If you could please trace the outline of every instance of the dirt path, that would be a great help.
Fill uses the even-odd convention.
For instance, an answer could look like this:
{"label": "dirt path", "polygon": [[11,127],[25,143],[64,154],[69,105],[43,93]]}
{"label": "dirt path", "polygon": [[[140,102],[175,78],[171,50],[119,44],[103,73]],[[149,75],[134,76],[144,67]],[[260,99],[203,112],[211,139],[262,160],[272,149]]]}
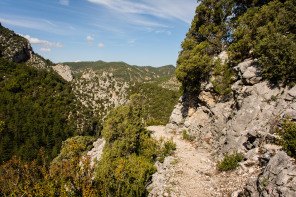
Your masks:
{"label": "dirt path", "polygon": [[148,128],[157,139],[164,137],[170,139],[172,136],[176,146],[176,150],[173,159],[171,159],[170,164],[165,166],[166,167],[162,169],[166,172],[160,172],[160,174],[164,175],[165,182],[162,187],[164,187],[161,194],[156,193],[150,196],[172,196],[193,197],[226,196],[230,196],[233,192],[238,190],[242,187],[249,177],[245,176],[238,178],[239,175],[242,175],[242,170],[237,170],[230,172],[225,172],[221,173],[216,170],[216,162],[213,158],[213,154],[210,150],[200,147],[195,147],[194,144],[182,139],[182,136],[165,132],[164,126],[150,126]]}

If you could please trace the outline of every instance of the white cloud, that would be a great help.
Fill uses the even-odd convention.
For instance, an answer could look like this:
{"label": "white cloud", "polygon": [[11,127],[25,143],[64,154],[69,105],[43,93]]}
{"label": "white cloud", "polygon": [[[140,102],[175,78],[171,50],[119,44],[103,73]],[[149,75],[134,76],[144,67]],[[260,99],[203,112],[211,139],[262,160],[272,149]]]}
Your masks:
{"label": "white cloud", "polygon": [[93,41],[95,39],[93,37],[89,36],[88,36],[85,38],[89,41]]}
{"label": "white cloud", "polygon": [[59,3],[62,5],[68,6],[69,4],[69,0],[59,0]]}
{"label": "white cloud", "polygon": [[103,43],[99,43],[98,46],[100,48],[105,48],[105,45]]}
{"label": "white cloud", "polygon": [[40,46],[49,48],[51,47],[58,48],[62,48],[63,46],[59,43],[50,42],[45,40],[41,40],[37,38],[32,38],[32,37],[28,35],[24,35],[26,36],[22,36],[29,40],[30,43],[32,44],[36,44]]}
{"label": "white cloud", "polygon": [[171,31],[159,30],[155,31],[156,34],[164,33],[168,35],[171,35],[173,33]]}
{"label": "white cloud", "polygon": [[75,61],[76,63],[81,62],[81,60],[77,60]]}
{"label": "white cloud", "polygon": [[128,44],[134,44],[136,41],[136,39],[132,39],[128,41]]}
{"label": "white cloud", "polygon": [[51,52],[51,49],[49,48],[40,48],[39,51],[42,52]]}
{"label": "white cloud", "polygon": [[156,0],[140,0],[136,2],[131,0],[88,0],[89,2],[98,4],[103,5],[115,11],[120,13],[124,13],[136,15],[148,15],[160,18],[170,19],[172,20],[177,19],[185,22],[189,24],[193,18],[197,4],[196,0],[160,0],[162,1]]}

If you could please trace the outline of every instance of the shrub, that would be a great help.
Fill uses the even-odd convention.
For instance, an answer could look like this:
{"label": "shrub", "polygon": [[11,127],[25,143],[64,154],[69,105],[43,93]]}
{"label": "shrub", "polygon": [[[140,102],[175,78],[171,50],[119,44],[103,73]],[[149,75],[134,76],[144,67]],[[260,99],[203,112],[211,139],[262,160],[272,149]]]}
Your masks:
{"label": "shrub", "polygon": [[146,189],[147,184],[149,184],[152,174],[156,172],[154,165],[155,160],[163,161],[165,157],[171,154],[173,149],[175,149],[175,145],[172,140],[167,141],[161,140],[157,141],[156,139],[151,138],[149,131],[145,129],[142,123],[142,109],[141,105],[135,105],[132,103],[127,106],[121,106],[110,111],[104,124],[104,128],[102,132],[106,142],[103,152],[103,154],[96,171],[96,183],[101,186],[101,196],[146,196],[148,193]]}
{"label": "shrub", "polygon": [[296,9],[296,5],[295,1],[289,0],[283,3],[277,0],[275,0],[257,8],[251,8],[242,16],[237,21],[238,26],[233,33],[234,40],[227,50],[230,52],[230,58],[235,64],[246,58],[251,57],[258,58],[259,62],[261,66],[262,72],[264,78],[273,82],[283,82],[288,84],[295,81],[296,69],[296,58],[295,54],[296,46],[296,35],[295,26],[296,14],[295,16]]}
{"label": "shrub", "polygon": [[283,124],[281,128],[279,129],[277,129],[277,133],[281,136],[281,139],[279,139],[280,144],[287,153],[289,155],[295,158],[296,158],[296,124],[293,122],[288,120],[288,118],[287,118],[283,120]]}
{"label": "shrub", "polygon": [[197,137],[187,134],[187,131],[185,130],[183,130],[182,135],[183,139],[190,141],[194,141],[196,138]]}
{"label": "shrub", "polygon": [[234,71],[230,68],[228,64],[224,63],[224,64],[219,60],[217,60],[214,65],[213,69],[213,73],[214,79],[211,81],[213,85],[215,91],[220,95],[226,95],[232,92],[231,87],[231,86],[233,83],[233,76],[235,75]]}
{"label": "shrub", "polygon": [[238,165],[238,162],[242,161],[243,157],[243,155],[239,153],[235,152],[231,155],[228,155],[228,153],[226,153],[224,159],[222,161],[218,161],[217,166],[218,170],[221,171],[226,171],[235,169]]}
{"label": "shrub", "polygon": [[62,146],[60,154],[54,159],[52,163],[62,162],[60,161],[71,159],[77,156],[81,156],[84,155],[85,152],[90,150],[93,146],[94,145],[92,145],[95,140],[95,138],[90,136],[77,136],[68,139],[62,143]]}
{"label": "shrub", "polygon": [[161,143],[160,147],[162,148],[158,151],[158,161],[160,162],[164,162],[165,157],[166,157],[172,154],[173,151],[176,150],[176,144],[174,143],[172,137],[171,139],[166,141],[162,139],[161,138],[159,142]]}

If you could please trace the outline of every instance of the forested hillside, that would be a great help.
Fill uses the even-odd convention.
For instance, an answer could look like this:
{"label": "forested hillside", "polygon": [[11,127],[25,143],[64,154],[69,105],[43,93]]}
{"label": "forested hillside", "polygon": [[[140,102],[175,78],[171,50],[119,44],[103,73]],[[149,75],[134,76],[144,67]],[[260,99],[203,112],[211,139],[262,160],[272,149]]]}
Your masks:
{"label": "forested hillside", "polygon": [[113,74],[115,78],[115,79],[128,82],[143,82],[152,81],[157,79],[163,76],[172,76],[174,75],[175,67],[171,65],[159,67],[158,68],[149,66],[132,66],[123,62],[111,62],[98,61],[94,62],[66,62],[63,64],[69,65],[73,71],[75,75],[76,75],[80,76],[86,68],[87,69],[91,69],[100,74],[104,72],[108,72]]}
{"label": "forested hillside", "polygon": [[1,123],[0,144],[0,161],[8,161],[13,155],[17,155],[23,159],[31,161],[37,157],[40,148],[43,147],[48,161],[52,160],[59,152],[62,142],[68,138],[77,135],[95,135],[97,131],[96,123],[97,121],[95,115],[86,113],[86,111],[81,104],[77,102],[69,84],[54,72],[50,72],[45,70],[39,70],[33,67],[29,67],[24,64],[14,63],[1,58],[0,61],[0,119]]}
{"label": "forested hillside", "polygon": [[143,116],[145,121],[147,125],[158,125],[162,124],[165,125],[169,120],[170,114],[172,113],[173,109],[181,95],[178,91],[169,90],[161,87],[156,83],[137,83],[129,88],[128,92],[131,97],[131,102],[135,102],[140,101],[143,108]]}

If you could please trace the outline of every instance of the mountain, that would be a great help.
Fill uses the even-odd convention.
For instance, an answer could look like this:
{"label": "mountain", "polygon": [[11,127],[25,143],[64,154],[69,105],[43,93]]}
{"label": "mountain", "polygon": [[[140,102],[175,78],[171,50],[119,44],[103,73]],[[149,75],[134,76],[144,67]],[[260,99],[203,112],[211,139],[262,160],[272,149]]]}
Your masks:
{"label": "mountain", "polygon": [[63,64],[70,66],[70,67],[73,72],[75,76],[79,76],[87,69],[91,69],[95,72],[99,74],[106,72],[112,73],[115,79],[118,80],[130,82],[146,82],[153,81],[162,77],[167,76],[174,76],[175,67],[171,65],[159,67],[158,68],[149,66],[132,66],[123,62],[111,62],[97,61],[95,62],[64,62]]}
{"label": "mountain", "polygon": [[[143,121],[148,124],[155,122],[164,124],[168,122],[169,116],[179,97],[178,91],[161,87],[161,85],[172,79],[175,68],[171,65],[157,68],[147,67],[131,66],[121,62],[115,63],[108,63],[101,61],[96,62],[66,63],[71,66],[63,64],[53,64],[50,60],[46,60],[34,52],[27,39],[0,25],[1,30],[0,37],[1,41],[0,48],[1,59],[0,70],[0,89],[1,93],[0,102],[1,111],[0,116],[1,124],[4,130],[1,134],[0,145],[1,161],[9,160],[14,154],[25,160],[32,160],[38,157],[38,152],[41,147],[45,147],[45,153],[49,162],[59,153],[62,142],[68,138],[78,135],[100,136],[104,119],[111,109],[130,102],[130,96],[140,93],[147,104]],[[175,87],[179,84],[171,80],[169,88]],[[29,151],[32,147],[35,151]],[[164,108],[165,104],[169,106]]]}
{"label": "mountain", "polygon": [[34,52],[28,40],[20,35],[16,34],[11,30],[8,29],[4,27],[0,24],[0,57],[4,58],[11,61],[18,63],[23,62],[27,65],[42,69],[50,69],[48,68],[54,64],[49,60],[42,57]]}
{"label": "mountain", "polygon": [[[149,103],[146,113],[146,117],[145,121],[152,122],[158,122],[163,124],[167,123],[170,114],[179,97],[178,91],[179,87],[179,83],[175,79],[174,75],[175,67],[170,65],[156,68],[148,66],[144,67],[138,66],[132,66],[122,62],[109,62],[98,61],[94,62],[67,62],[60,64],[58,70],[56,66],[52,67],[61,75],[65,75],[69,76],[73,74],[73,79],[68,78],[72,85],[75,94],[77,98],[83,105],[91,110],[103,120],[110,110],[115,107],[129,103],[129,97],[135,94],[141,94],[144,100]],[[168,106],[164,110],[160,108],[167,104]],[[170,96],[169,100],[164,96]],[[162,111],[162,113],[158,113],[158,111]]]}

